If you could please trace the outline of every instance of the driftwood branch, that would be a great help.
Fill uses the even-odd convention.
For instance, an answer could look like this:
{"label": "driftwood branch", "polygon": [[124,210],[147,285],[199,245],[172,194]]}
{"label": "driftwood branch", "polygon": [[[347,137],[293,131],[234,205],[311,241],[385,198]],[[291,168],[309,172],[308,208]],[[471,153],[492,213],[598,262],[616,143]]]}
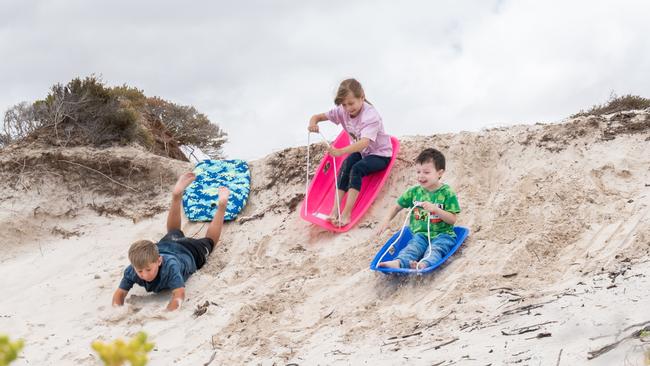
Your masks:
{"label": "driftwood branch", "polygon": [[557,323],[557,321],[549,321],[541,323],[527,326],[519,328],[514,329],[511,331],[506,331],[502,330],[501,333],[504,335],[509,336],[514,335],[518,335],[539,330],[540,330],[542,326],[553,323]]}
{"label": "driftwood branch", "polygon": [[501,315],[501,316],[505,316],[512,315],[519,313],[526,313],[530,314],[530,310],[531,310],[542,307],[544,305],[552,302],[557,300],[558,299],[553,299],[555,300],[552,300],[535,304],[531,304],[504,311]]}
{"label": "driftwood branch", "polygon": [[634,338],[640,338],[644,332],[650,332],[650,321],[644,323],[644,327],[635,331],[629,335],[622,338],[615,342],[606,345],[594,351],[588,352],[587,359],[590,360],[595,358],[614,349],[620,345],[623,341]]}
{"label": "driftwood branch", "polygon": [[459,340],[459,338],[455,337],[449,340],[433,346],[422,350],[423,351],[434,349],[439,349],[444,346],[448,345],[455,342]]}
{"label": "driftwood branch", "polygon": [[408,337],[418,336],[422,334],[421,330],[420,332],[413,333],[405,335],[399,336],[395,336],[388,338],[389,342],[391,340],[410,338]]}
{"label": "driftwood branch", "polygon": [[419,328],[420,328],[424,329],[432,327],[437,325],[443,320],[450,316],[455,311],[451,310],[449,313],[431,321],[426,323],[419,323],[412,329],[415,330]]}
{"label": "driftwood branch", "polygon": [[103,176],[112,182],[119,185],[123,187],[131,190],[135,192],[139,192],[136,189],[119,182],[110,177],[103,173],[97,170],[78,163],[62,159],[58,160],[58,161],[67,163],[79,166],[97,173]]}
{"label": "driftwood branch", "polygon": [[265,212],[263,211],[250,216],[240,216],[237,221],[240,224],[242,224],[246,222],[262,218],[263,216],[264,218]]}
{"label": "driftwood branch", "polygon": [[204,366],[206,366],[210,365],[215,358],[217,353],[218,352],[214,351],[209,361],[205,363],[204,362]]}

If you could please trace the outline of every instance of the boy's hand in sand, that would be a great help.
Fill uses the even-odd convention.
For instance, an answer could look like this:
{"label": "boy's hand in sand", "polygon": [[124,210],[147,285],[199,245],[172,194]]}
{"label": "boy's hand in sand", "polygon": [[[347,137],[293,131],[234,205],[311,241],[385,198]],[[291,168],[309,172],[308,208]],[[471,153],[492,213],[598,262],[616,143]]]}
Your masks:
{"label": "boy's hand in sand", "polygon": [[129,292],[118,287],[114,293],[112,300],[112,307],[119,307],[124,305],[124,302],[126,297],[128,293]]}
{"label": "boy's hand in sand", "polygon": [[227,205],[230,193],[229,189],[226,187],[219,187],[218,192],[218,197],[219,195],[218,202],[219,206],[226,205]]}
{"label": "boy's hand in sand", "polygon": [[172,194],[175,196],[182,196],[183,193],[186,187],[190,185],[194,180],[196,177],[194,173],[190,172],[186,172],[179,177],[173,189]]}

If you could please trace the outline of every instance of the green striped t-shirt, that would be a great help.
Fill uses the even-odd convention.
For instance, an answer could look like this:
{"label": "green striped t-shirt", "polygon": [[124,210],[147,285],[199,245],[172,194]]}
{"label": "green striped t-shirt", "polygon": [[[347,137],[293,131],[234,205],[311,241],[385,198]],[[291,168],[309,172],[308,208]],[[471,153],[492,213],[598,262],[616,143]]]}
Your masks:
{"label": "green striped t-shirt", "polygon": [[[447,184],[444,184],[434,191],[429,191],[419,185],[410,188],[398,199],[397,204],[404,208],[412,208],[414,202],[430,202],[448,212],[456,214],[460,213],[460,208],[456,194]],[[455,237],[453,226],[446,223],[436,215],[433,214],[429,215],[429,212],[417,206],[412,212],[410,220],[410,228],[413,234],[420,233],[427,234],[427,217],[430,221],[430,225],[431,239],[442,233],[450,234],[450,236]]]}

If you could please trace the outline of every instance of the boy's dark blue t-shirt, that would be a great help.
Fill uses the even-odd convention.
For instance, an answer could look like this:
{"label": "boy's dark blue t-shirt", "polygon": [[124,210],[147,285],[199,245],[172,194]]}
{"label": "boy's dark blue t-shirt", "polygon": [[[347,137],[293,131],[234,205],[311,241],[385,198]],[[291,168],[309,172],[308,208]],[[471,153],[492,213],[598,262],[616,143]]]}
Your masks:
{"label": "boy's dark blue t-shirt", "polygon": [[145,288],[147,292],[159,292],[168,289],[173,289],[185,287],[185,283],[191,274],[197,271],[196,263],[190,252],[182,245],[172,241],[162,241],[157,244],[162,260],[157,276],[153,281],[149,282],[142,280],[137,274],[132,265],[127,266],[124,272],[124,275],[118,287],[129,292],[135,282]]}

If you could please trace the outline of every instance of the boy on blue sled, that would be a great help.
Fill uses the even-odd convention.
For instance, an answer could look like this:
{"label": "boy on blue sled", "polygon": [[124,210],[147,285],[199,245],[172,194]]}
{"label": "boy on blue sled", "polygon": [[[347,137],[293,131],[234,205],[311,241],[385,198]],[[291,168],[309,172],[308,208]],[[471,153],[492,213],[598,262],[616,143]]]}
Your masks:
{"label": "boy on blue sled", "polygon": [[387,228],[389,223],[402,208],[412,209],[409,225],[413,235],[411,239],[394,260],[378,263],[378,267],[424,269],[434,264],[444,257],[455,244],[456,236],[453,229],[456,219],[456,214],[460,213],[460,207],[455,193],[448,185],[440,182],[445,169],[445,156],[433,147],[422,151],[417,157],[415,166],[418,185],[411,187],[397,200],[397,204],[392,208],[380,227],[378,234],[383,233]]}

